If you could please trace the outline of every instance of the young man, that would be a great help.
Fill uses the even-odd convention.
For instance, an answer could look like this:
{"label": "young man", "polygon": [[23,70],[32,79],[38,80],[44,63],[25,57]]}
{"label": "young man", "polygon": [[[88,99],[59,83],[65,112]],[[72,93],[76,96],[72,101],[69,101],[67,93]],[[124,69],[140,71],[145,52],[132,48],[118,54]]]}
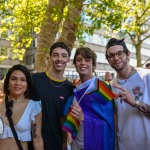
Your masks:
{"label": "young man", "polygon": [[109,82],[113,79],[111,73],[110,72],[106,72],[105,75],[104,81],[109,84]]}
{"label": "young man", "polygon": [[50,53],[51,69],[47,72],[36,73],[32,75],[34,88],[32,92],[33,99],[41,100],[42,104],[42,133],[44,144],[44,149],[47,150],[62,150],[63,148],[63,143],[68,141],[65,141],[67,140],[63,138],[62,126],[62,122],[61,122],[63,107],[66,102],[68,98],[72,93],[73,89],[73,87],[72,83],[68,81],[64,76],[63,78],[64,71],[66,66],[69,61],[69,56],[70,58],[71,53],[70,49],[67,47],[65,43],[61,42],[57,42],[52,45],[50,49]]}
{"label": "young man", "polygon": [[120,40],[113,38],[108,41],[108,42],[106,46],[106,57],[108,61],[112,68],[116,70],[117,74],[117,75],[111,82],[112,87],[113,85],[113,90],[117,95],[118,93],[118,97],[115,102],[116,103],[117,115],[117,127],[118,149],[121,150],[149,150],[150,146],[150,110],[150,71],[145,69],[139,68],[135,68],[129,64],[130,56],[130,51],[128,50],[124,41],[124,39]]}
{"label": "young man", "polygon": [[[108,85],[101,79],[94,76],[93,78],[93,74],[96,66],[96,55],[91,49],[86,47],[77,48],[74,58],[73,62],[80,77],[80,81],[76,86],[74,90],[74,95],[71,100],[71,102],[73,106],[71,110],[71,115],[77,119],[80,123],[78,131],[76,136],[75,137],[72,131],[69,133],[72,133],[73,140],[71,144],[71,149],[74,150],[114,150],[114,144],[115,146],[114,137],[114,113],[113,104],[110,100],[114,99],[111,97],[113,95],[114,97],[115,96],[108,87]],[[68,131],[69,127],[69,122],[66,121],[63,128]],[[109,101],[105,96],[108,95],[108,94],[110,98]],[[68,106],[69,105],[66,105],[65,110],[67,110]],[[105,89],[102,93],[101,89],[102,90]],[[70,101],[68,99],[67,103]],[[109,94],[111,93],[112,95],[111,96]],[[69,120],[69,117],[66,118]],[[107,94],[104,92],[108,92]]]}

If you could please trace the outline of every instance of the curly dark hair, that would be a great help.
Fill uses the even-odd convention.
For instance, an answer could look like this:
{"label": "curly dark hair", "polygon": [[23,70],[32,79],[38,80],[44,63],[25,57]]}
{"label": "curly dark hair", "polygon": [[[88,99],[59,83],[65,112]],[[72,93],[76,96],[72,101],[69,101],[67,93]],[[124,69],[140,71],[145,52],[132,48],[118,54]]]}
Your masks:
{"label": "curly dark hair", "polygon": [[71,49],[63,42],[55,42],[50,48],[50,56],[51,56],[54,49],[59,47],[66,50],[68,53],[69,58],[71,55]]}

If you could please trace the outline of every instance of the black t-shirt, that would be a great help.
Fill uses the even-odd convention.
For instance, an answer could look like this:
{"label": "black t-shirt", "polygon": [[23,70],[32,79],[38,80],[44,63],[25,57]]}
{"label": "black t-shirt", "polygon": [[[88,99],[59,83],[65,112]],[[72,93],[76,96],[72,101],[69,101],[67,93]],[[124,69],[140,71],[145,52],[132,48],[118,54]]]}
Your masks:
{"label": "black t-shirt", "polygon": [[31,92],[31,98],[34,100],[41,100],[42,108],[42,133],[44,144],[45,150],[62,150],[63,144],[63,137],[61,123],[61,118],[64,104],[65,104],[69,96],[72,94],[73,90],[73,86],[71,82],[67,80],[65,80],[63,84],[63,82],[57,82],[49,79],[44,71],[41,73],[36,73],[32,75],[33,83],[33,89]]}

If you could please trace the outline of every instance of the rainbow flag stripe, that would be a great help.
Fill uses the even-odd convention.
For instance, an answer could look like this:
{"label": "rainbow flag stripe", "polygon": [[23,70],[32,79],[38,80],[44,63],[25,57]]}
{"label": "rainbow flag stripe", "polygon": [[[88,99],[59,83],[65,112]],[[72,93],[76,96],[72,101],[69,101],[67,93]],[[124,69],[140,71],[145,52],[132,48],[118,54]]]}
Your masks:
{"label": "rainbow flag stripe", "polygon": [[[109,85],[108,85],[103,81],[97,78],[94,78],[94,79],[91,83],[87,89],[85,93],[88,97],[89,94],[89,98],[90,98],[95,101],[97,101],[103,105],[104,105],[115,98],[116,96],[111,90]],[[68,116],[67,114],[66,120],[64,124],[63,129],[64,130],[70,133],[71,133],[73,140],[76,137],[80,124],[79,120],[78,120],[71,115],[71,111],[69,111]],[[91,106],[92,108],[92,105]]]}
{"label": "rainbow flag stripe", "polygon": [[110,101],[111,100],[112,100],[117,96],[107,87],[107,83],[106,85],[103,81],[99,81],[99,91],[106,99]]}
{"label": "rainbow flag stripe", "polygon": [[76,136],[80,125],[79,119],[78,121],[73,115],[72,117],[71,111],[72,110],[70,110],[68,115],[67,115],[65,123],[64,122],[63,130],[67,131],[67,132],[71,133],[73,140]]}

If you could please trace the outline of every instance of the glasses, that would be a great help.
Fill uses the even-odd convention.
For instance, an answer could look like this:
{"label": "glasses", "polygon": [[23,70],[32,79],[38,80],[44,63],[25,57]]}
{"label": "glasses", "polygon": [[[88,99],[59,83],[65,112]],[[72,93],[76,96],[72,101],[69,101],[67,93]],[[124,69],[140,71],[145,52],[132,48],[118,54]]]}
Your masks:
{"label": "glasses", "polygon": [[115,57],[115,55],[120,59],[124,57],[125,53],[124,51],[119,51],[115,53],[110,53],[107,57],[109,60],[113,60]]}

